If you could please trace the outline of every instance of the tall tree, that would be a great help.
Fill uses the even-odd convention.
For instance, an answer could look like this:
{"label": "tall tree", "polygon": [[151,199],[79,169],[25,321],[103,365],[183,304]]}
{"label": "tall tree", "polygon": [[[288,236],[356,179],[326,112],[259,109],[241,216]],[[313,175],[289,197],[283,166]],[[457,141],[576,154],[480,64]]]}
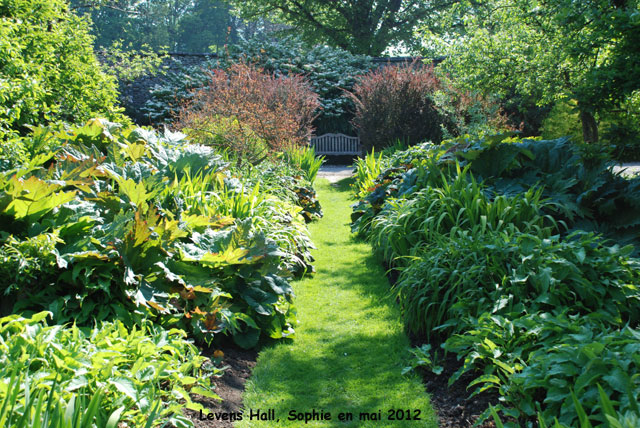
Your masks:
{"label": "tall tree", "polygon": [[314,43],[319,42],[342,48],[356,54],[379,55],[388,47],[402,42],[412,43],[414,27],[433,10],[422,0],[227,0],[235,6],[237,10],[244,18],[253,19],[266,16],[273,20],[289,24],[298,32],[302,32],[307,40]]}
{"label": "tall tree", "polygon": [[481,2],[463,0],[441,11],[436,22],[422,29],[426,47],[448,55],[443,67],[468,86],[505,94],[512,90],[521,95],[532,97],[541,105],[565,98],[576,100],[585,142],[594,142],[598,140],[597,114],[615,108],[636,90],[640,88],[640,14],[638,0],[585,0],[578,2],[571,0],[489,0]]}
{"label": "tall tree", "polygon": [[71,0],[72,6],[78,13],[89,13],[93,22],[93,32],[96,37],[96,46],[110,47],[118,40],[125,46],[138,50],[146,46],[156,50],[166,48],[172,51],[206,52],[210,46],[220,47],[230,39],[235,39],[235,20],[230,13],[230,5],[218,0]]}
{"label": "tall tree", "polygon": [[231,14],[229,5],[221,1],[201,0],[195,0],[189,13],[185,14],[181,20],[179,26],[179,34],[177,38],[177,45],[179,51],[201,53],[209,51],[212,46],[216,50],[220,47],[233,42],[237,40],[235,28]]}

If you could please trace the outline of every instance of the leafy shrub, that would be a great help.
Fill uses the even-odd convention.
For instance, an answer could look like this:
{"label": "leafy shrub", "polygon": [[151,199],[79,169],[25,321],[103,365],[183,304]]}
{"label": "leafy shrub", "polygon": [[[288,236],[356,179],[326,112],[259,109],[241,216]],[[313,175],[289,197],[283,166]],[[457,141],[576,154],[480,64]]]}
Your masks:
{"label": "leafy shrub", "polygon": [[364,74],[374,67],[372,59],[365,55],[355,55],[345,50],[334,47],[319,45],[310,46],[299,38],[291,36],[280,40],[264,41],[259,39],[244,41],[230,47],[226,62],[243,58],[262,67],[269,72],[286,75],[297,74],[305,76],[309,81],[314,91],[318,94],[321,107],[318,117],[314,124],[320,133],[331,132],[352,132],[349,120],[352,116],[353,105],[343,91],[352,89],[358,76]]}
{"label": "leafy shrub", "polygon": [[364,168],[359,167],[363,174],[358,173],[357,179],[363,178],[370,179],[368,169],[374,170],[379,168],[379,174],[370,181],[356,182],[356,188],[360,189],[360,201],[353,206],[352,218],[352,230],[363,236],[368,237],[372,220],[379,214],[388,199],[395,198],[410,197],[412,193],[428,185],[435,185],[442,182],[444,171],[447,178],[450,174],[450,165],[438,162],[437,157],[433,156],[437,151],[437,146],[430,143],[424,143],[399,151],[386,151],[377,159],[373,161],[373,154],[365,159],[371,166]]}
{"label": "leafy shrub", "polygon": [[355,106],[355,116],[352,122],[357,129],[365,151],[369,151],[373,148],[380,150],[398,140],[404,141],[411,145],[425,140],[440,141],[442,137],[441,126],[444,122],[432,99],[433,93],[440,87],[440,83],[434,74],[432,68],[415,64],[407,65],[382,67],[359,78],[349,95]]}
{"label": "leafy shrub", "polygon": [[[514,311],[506,316],[485,312],[476,317],[472,316],[465,317],[466,329],[461,333],[453,335],[446,340],[443,347],[447,352],[454,352],[465,364],[450,378],[451,383],[466,373],[477,373],[477,377],[469,386],[475,388],[472,396],[492,388],[497,388],[501,394],[506,395],[513,374],[520,372],[525,366],[530,354],[544,346],[549,341],[557,341],[562,334],[572,334],[578,330],[578,315],[568,319],[564,313],[555,317],[548,313],[522,315]],[[511,403],[519,407],[521,403]]]}
{"label": "leafy shrub", "polygon": [[561,138],[559,137],[570,136],[573,141],[578,142],[583,142],[582,129],[577,108],[577,103],[573,100],[559,100],[553,107],[542,123],[540,131],[543,138],[548,139]]}
{"label": "leafy shrub", "polygon": [[[584,407],[587,416],[596,416],[599,402],[598,384],[615,404],[616,412],[623,414],[630,411],[640,416],[637,399],[640,395],[640,331],[629,328],[611,331],[600,331],[587,324],[574,334],[568,335],[555,343],[549,343],[529,356],[529,363],[522,371],[514,376],[513,389],[521,393],[517,396],[521,403],[532,405],[535,403],[527,403],[526,397],[539,396],[544,404],[541,415],[548,423],[556,416],[560,422],[570,425],[577,424],[579,416],[572,398],[572,389],[578,402]],[[594,422],[607,424],[606,418]],[[553,374],[553,382],[548,378]]]}
{"label": "leafy shrub", "polygon": [[[3,283],[2,291],[8,301],[15,302],[14,310],[49,309],[59,323],[73,319],[81,324],[116,316],[130,325],[149,315],[166,325],[184,328],[199,340],[211,341],[216,333],[227,333],[244,346],[254,346],[260,337],[285,337],[293,332],[292,289],[285,278],[309,269],[311,245],[299,207],[278,197],[258,182],[244,183],[234,176],[228,165],[211,148],[189,144],[181,134],[166,133],[164,137],[140,128],[123,128],[116,124],[95,120],[80,128],[59,131],[50,136],[59,148],[55,151],[38,156],[22,167],[0,173],[0,215],[2,219],[1,254],[11,262],[9,269],[22,266],[36,281],[28,283],[23,280]],[[42,249],[42,258],[32,255]]]}
{"label": "leafy shrub", "polygon": [[[269,151],[280,151],[290,146],[306,144],[312,132],[312,123],[315,111],[318,107],[317,95],[313,93],[305,79],[296,75],[275,77],[244,63],[234,64],[227,70],[214,70],[211,74],[207,87],[200,89],[189,103],[180,113],[177,126],[196,136],[196,141],[201,142],[206,133],[215,135],[215,124],[219,117],[237,119],[242,127],[247,127],[267,144]],[[238,152],[247,151],[246,145],[242,142],[240,148],[230,147]],[[236,143],[242,139],[233,139]]]}
{"label": "leafy shrub", "polygon": [[471,165],[469,170],[484,185],[491,194],[510,196],[522,193],[535,186],[542,188],[542,199],[547,200],[542,213],[552,216],[557,223],[563,225],[563,233],[578,230],[598,232],[622,244],[638,244],[637,238],[640,216],[640,179],[624,179],[610,170],[612,162],[595,150],[576,145],[565,138],[553,140],[520,139],[508,134],[500,134],[479,139],[467,136],[445,141],[442,145],[424,144],[391,155],[387,161],[389,166],[380,173],[371,190],[356,206],[352,215],[354,231],[366,234],[372,218],[378,213],[388,198],[408,195],[430,184],[425,178],[444,172],[447,177],[454,175],[456,162],[463,166]]}
{"label": "leafy shrub", "polygon": [[640,160],[640,129],[637,118],[640,111],[635,114],[622,115],[609,119],[602,127],[602,131],[601,136],[604,143],[611,146],[613,151],[613,155],[617,160],[625,162],[636,162]]}
{"label": "leafy shrub", "polygon": [[180,73],[167,75],[165,84],[152,89],[152,99],[142,108],[145,116],[149,116],[155,125],[171,119],[173,115],[186,100],[191,98],[190,91],[208,86],[208,71],[215,69],[227,69],[231,64],[239,62],[248,62],[268,73],[278,76],[303,75],[310,83],[312,88],[318,95],[321,108],[314,124],[320,134],[328,132],[340,132],[351,134],[353,130],[349,122],[352,116],[353,104],[345,95],[343,90],[351,90],[358,75],[364,74],[374,66],[370,57],[358,55],[354,55],[342,49],[319,45],[310,46],[296,37],[288,37],[283,39],[273,40],[250,39],[228,47],[225,51],[219,53],[219,58],[210,60],[199,66],[184,68]]}
{"label": "leafy shrub", "polygon": [[556,315],[543,313],[518,316],[511,319],[485,313],[477,320],[477,324],[463,335],[456,335],[449,339],[444,346],[447,350],[459,353],[465,364],[451,379],[457,379],[464,373],[477,369],[484,373],[472,383],[478,386],[475,393],[491,388],[498,388],[505,403],[498,406],[505,414],[524,422],[538,418],[543,426],[558,420],[565,426],[585,426],[583,418],[599,425],[608,423],[601,404],[606,403],[609,415],[640,415],[637,399],[640,385],[637,380],[640,369],[636,356],[640,341],[638,331],[630,328],[612,329],[603,325],[597,312],[588,316],[568,316],[564,313]]}
{"label": "leafy shrub", "polygon": [[263,138],[259,136],[249,127],[234,117],[214,116],[208,116],[204,114],[190,114],[188,121],[188,128],[183,129],[194,143],[210,146],[220,152],[225,152],[235,158],[238,165],[247,162],[254,164],[261,163],[270,153],[269,147]]}
{"label": "leafy shrub", "polygon": [[241,172],[244,179],[251,183],[259,183],[270,190],[274,196],[292,203],[300,207],[302,210],[300,214],[309,222],[322,217],[322,209],[316,195],[311,182],[306,179],[306,175],[295,162],[290,162],[284,152],[280,157],[267,162],[263,162],[249,168],[243,168]]}
{"label": "leafy shrub", "polygon": [[28,126],[37,126],[62,121],[85,121],[97,114],[115,117],[116,87],[114,79],[103,73],[93,53],[89,24],[69,11],[67,2],[60,0],[6,0],[0,6],[0,116],[0,157],[18,160],[26,156],[19,138],[30,132]]}
{"label": "leafy shrub", "polygon": [[549,311],[571,308],[569,313],[586,315],[597,311],[602,321],[616,326],[628,322],[635,326],[640,320],[634,311],[640,306],[640,294],[627,284],[640,282],[635,270],[637,262],[626,258],[632,249],[628,247],[622,252],[615,248],[604,247],[595,238],[580,234],[561,241],[557,236],[548,237],[519,232],[508,226],[504,231],[493,231],[488,225],[457,229],[450,234],[434,235],[417,251],[413,252],[407,267],[402,269],[395,287],[409,329],[429,336],[435,333],[445,336],[451,332],[464,330],[467,326],[461,320],[466,316],[475,318],[486,311],[496,314],[524,311],[528,312]]}
{"label": "leafy shrub", "polygon": [[135,80],[145,76],[155,75],[158,73],[166,54],[164,50],[160,49],[159,52],[154,51],[150,46],[145,44],[136,49],[130,43],[124,46],[122,40],[120,39],[115,41],[107,48],[102,47],[96,52],[99,57],[101,63],[109,73],[116,78],[121,89]]}
{"label": "leafy shrub", "polygon": [[[140,328],[127,329],[120,321],[105,323],[91,329],[81,329],[77,327],[47,326],[44,320],[50,313],[41,312],[28,319],[15,315],[0,319],[0,414],[0,419],[5,427],[49,426],[58,420],[68,418],[67,409],[75,410],[75,416],[82,418],[82,424],[76,423],[67,426],[104,427],[107,420],[139,426],[150,426],[146,419],[154,420],[154,413],[160,419],[180,427],[192,426],[191,421],[181,414],[184,407],[199,410],[204,408],[190,398],[190,394],[195,393],[213,398],[219,398],[213,391],[213,377],[222,374],[207,358],[200,356],[197,348],[185,340],[183,330],[166,331],[147,322]],[[74,405],[90,401],[84,410]]]}
{"label": "leafy shrub", "polygon": [[[618,412],[614,407],[613,403],[601,387],[597,385],[599,396],[599,411],[596,416],[597,420],[605,420],[608,426],[619,428],[633,428],[638,426],[640,422],[640,412],[628,411],[624,413]],[[592,428],[593,426],[584,408],[574,393],[572,392],[571,397],[577,413],[581,428]],[[553,424],[548,425],[540,414],[538,417],[538,425],[542,428],[552,427],[553,428],[568,428],[570,426],[560,423],[556,417]],[[513,424],[503,424],[502,421],[495,408],[490,405],[490,411],[497,428],[504,428],[507,426],[511,427]],[[637,398],[631,397],[630,401],[634,404],[634,408],[640,408],[640,403]]]}
{"label": "leafy shrub", "polygon": [[352,123],[357,128],[366,151],[370,151],[374,147],[379,150],[390,146],[399,141],[406,146],[414,145],[424,141],[440,142],[444,137],[449,138],[466,133],[481,135],[513,130],[498,103],[476,93],[465,92],[459,89],[448,79],[439,78],[432,67],[414,63],[409,65],[381,67],[361,77],[348,95],[355,105],[355,116]]}
{"label": "leafy shrub", "polygon": [[[389,199],[379,213],[373,220],[369,238],[375,249],[380,250],[388,262],[410,255],[412,250],[443,235],[453,236],[459,230],[475,230],[476,226],[480,227],[479,234],[497,233],[512,225],[518,230],[526,231],[531,230],[542,233],[545,226],[545,219],[541,214],[540,191],[531,190],[525,194],[512,197],[499,196],[492,199],[484,193],[483,186],[465,171],[461,171],[449,184],[443,175],[431,175],[432,184],[410,194],[410,198]],[[440,185],[432,185],[434,179]]]}
{"label": "leafy shrub", "polygon": [[0,249],[0,273],[6,282],[5,294],[19,290],[32,284],[37,283],[51,275],[56,270],[58,253],[55,246],[61,242],[57,233],[43,233],[21,240],[12,235],[7,236],[4,244]]}
{"label": "leafy shrub", "polygon": [[452,138],[464,134],[468,134],[480,136],[492,134],[498,132],[513,131],[517,129],[510,121],[510,117],[504,112],[500,103],[495,99],[478,92],[465,91],[456,87],[456,83],[447,76],[443,76],[440,72],[439,77],[442,81],[440,89],[434,93],[433,98],[439,112],[447,119],[442,128],[443,138]]}
{"label": "leafy shrub", "polygon": [[304,172],[306,180],[313,184],[321,166],[325,158],[324,156],[318,157],[316,155],[313,147],[292,147],[284,152],[283,155],[284,159],[290,164],[300,169]]}
{"label": "leafy shrub", "polygon": [[413,356],[410,366],[404,367],[401,374],[405,374],[419,367],[424,367],[437,375],[441,374],[444,368],[437,363],[437,354],[432,352],[430,344],[424,344],[424,345],[410,349],[410,351]]}
{"label": "leafy shrub", "polygon": [[568,229],[578,229],[602,233],[620,243],[633,243],[640,217],[640,207],[638,200],[640,181],[626,179],[613,173],[610,168],[612,164],[608,157],[589,147],[575,145],[565,138],[550,141],[516,140],[512,142],[498,138],[488,144],[481,142],[471,142],[451,152],[457,157],[465,159],[472,164],[471,170],[483,177],[485,183],[499,193],[508,194],[516,193],[535,185],[543,186],[543,197],[549,200],[548,213],[558,220],[565,222]]}

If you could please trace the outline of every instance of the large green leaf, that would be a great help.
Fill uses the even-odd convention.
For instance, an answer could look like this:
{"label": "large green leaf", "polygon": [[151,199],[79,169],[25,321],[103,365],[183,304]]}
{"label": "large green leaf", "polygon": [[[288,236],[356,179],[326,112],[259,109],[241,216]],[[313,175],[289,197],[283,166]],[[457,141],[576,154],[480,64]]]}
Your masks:
{"label": "large green leaf", "polygon": [[33,176],[26,179],[18,179],[15,175],[6,183],[4,191],[0,191],[0,209],[5,213],[19,219],[24,219],[30,223],[39,219],[47,213],[60,206],[74,199],[76,195],[76,191],[66,192],[61,190],[64,186],[60,184],[52,184]]}

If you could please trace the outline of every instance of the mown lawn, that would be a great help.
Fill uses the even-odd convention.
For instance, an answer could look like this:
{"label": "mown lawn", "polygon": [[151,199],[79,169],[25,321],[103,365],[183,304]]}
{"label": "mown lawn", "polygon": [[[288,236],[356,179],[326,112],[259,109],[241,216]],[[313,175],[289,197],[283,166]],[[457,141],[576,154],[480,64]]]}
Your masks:
{"label": "mown lawn", "polygon": [[[437,427],[437,421],[423,386],[418,378],[400,375],[407,359],[409,343],[404,333],[399,311],[389,294],[389,288],[384,272],[372,255],[368,244],[353,241],[348,225],[350,211],[349,180],[342,180],[336,187],[321,178],[316,184],[324,212],[324,219],[311,225],[312,238],[318,248],[315,252],[317,275],[294,283],[299,322],[296,337],[291,343],[281,343],[265,349],[260,353],[256,367],[245,391],[243,421],[236,423],[238,427],[334,426],[347,427]],[[331,413],[331,421],[312,421],[289,420],[291,410],[299,414],[315,410]],[[275,409],[276,421],[248,420],[251,411]],[[419,420],[390,421],[389,417],[391,409],[401,409],[405,415],[418,416]],[[366,413],[377,416],[379,411],[382,420],[362,421],[359,414]],[[339,421],[340,412],[352,412],[353,421]]]}

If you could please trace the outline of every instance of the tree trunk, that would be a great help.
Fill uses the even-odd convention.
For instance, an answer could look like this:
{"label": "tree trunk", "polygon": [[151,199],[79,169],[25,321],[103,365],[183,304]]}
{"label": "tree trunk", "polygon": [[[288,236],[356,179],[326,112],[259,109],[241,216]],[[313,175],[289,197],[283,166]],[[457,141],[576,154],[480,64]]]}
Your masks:
{"label": "tree trunk", "polygon": [[594,143],[598,142],[598,126],[595,118],[591,112],[581,111],[580,114],[580,118],[582,125],[583,139],[585,143]]}

